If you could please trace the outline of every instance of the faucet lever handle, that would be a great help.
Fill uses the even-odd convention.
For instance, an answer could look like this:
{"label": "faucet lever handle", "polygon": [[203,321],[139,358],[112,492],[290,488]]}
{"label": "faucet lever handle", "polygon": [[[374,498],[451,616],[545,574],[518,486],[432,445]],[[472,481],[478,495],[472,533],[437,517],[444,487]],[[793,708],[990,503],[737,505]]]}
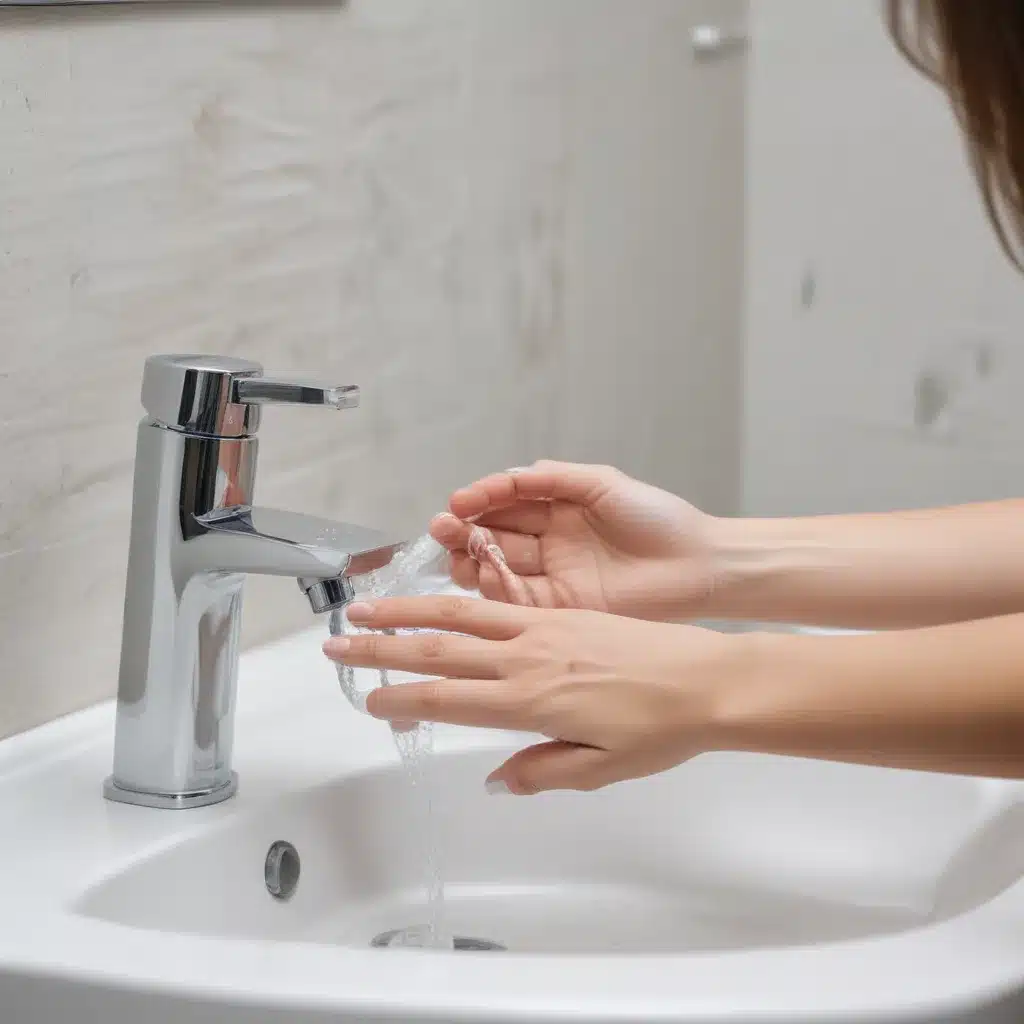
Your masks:
{"label": "faucet lever handle", "polygon": [[359,405],[360,393],[358,386],[352,385],[335,386],[300,375],[282,374],[268,376],[238,377],[233,380],[232,402],[245,405],[286,404],[327,407],[340,410],[354,408]]}

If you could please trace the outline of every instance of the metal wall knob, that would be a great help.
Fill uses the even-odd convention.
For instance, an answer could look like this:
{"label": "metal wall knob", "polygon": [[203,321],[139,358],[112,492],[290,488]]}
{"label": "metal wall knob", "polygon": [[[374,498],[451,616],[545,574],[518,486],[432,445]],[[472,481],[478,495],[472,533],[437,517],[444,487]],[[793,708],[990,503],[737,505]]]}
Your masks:
{"label": "metal wall knob", "polygon": [[705,24],[696,26],[691,30],[691,44],[696,56],[716,56],[743,49],[748,45],[749,37],[745,31],[737,29],[728,30],[716,25]]}

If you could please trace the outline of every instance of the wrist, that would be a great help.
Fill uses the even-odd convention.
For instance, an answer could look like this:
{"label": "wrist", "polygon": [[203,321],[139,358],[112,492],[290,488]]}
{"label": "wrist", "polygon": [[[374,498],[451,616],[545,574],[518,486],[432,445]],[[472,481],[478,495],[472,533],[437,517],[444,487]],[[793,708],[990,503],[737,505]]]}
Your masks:
{"label": "wrist", "polygon": [[785,715],[786,694],[782,691],[804,674],[800,665],[799,642],[803,638],[797,635],[767,632],[728,634],[725,639],[729,647],[724,671],[717,672],[708,702],[706,727],[709,750],[775,753],[771,734],[780,714]]}
{"label": "wrist", "polygon": [[742,636],[743,670],[724,673],[712,695],[706,732],[708,749],[811,758],[908,769],[1022,778],[1021,736],[1024,731],[1024,706],[1020,684],[1024,662],[1017,642],[1024,616],[1014,615],[919,629],[897,630],[857,636],[811,636],[796,634],[753,633]]}
{"label": "wrist", "polygon": [[829,558],[827,549],[810,535],[805,520],[772,519],[721,518],[713,520],[709,530],[711,577],[706,614],[716,618],[777,621],[785,617],[786,608],[801,577],[826,566]]}

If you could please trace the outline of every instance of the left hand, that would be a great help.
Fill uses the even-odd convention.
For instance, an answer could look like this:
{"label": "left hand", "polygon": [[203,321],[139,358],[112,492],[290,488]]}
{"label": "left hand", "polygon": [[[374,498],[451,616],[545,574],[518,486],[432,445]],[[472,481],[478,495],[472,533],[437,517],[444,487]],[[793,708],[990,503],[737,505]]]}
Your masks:
{"label": "left hand", "polygon": [[489,788],[525,795],[556,789],[593,790],[615,782],[661,772],[715,746],[715,704],[726,679],[735,676],[743,663],[744,637],[692,627],[626,618],[593,611],[529,608],[473,598],[419,597],[389,599],[350,606],[347,617],[354,623],[375,630],[416,627],[446,631],[427,635],[395,636],[377,632],[328,640],[324,653],[353,667],[385,668],[445,678],[378,689],[368,697],[367,710],[376,718],[394,721],[434,721],[466,726],[539,733],[551,740],[518,752],[489,777]]}

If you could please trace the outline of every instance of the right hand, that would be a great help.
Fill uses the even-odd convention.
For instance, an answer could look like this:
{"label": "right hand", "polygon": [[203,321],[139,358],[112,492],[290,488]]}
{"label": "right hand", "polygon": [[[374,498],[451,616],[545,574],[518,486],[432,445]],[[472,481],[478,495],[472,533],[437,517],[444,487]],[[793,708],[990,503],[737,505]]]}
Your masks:
{"label": "right hand", "polygon": [[[529,608],[473,599],[433,596],[376,600],[349,605],[351,621],[368,628],[365,634],[331,638],[323,647],[327,656],[348,666],[397,670],[435,679],[378,688],[367,697],[368,714],[389,721],[427,721],[545,735],[549,740],[523,749],[490,775],[489,782],[521,796],[554,789],[589,790],[666,770],[700,753],[722,748],[731,709],[740,705],[763,707],[761,684],[774,678],[754,634],[732,634],[591,611]],[[427,636],[394,635],[409,629],[429,629]]]}
{"label": "right hand", "polygon": [[536,607],[587,609],[664,622],[699,616],[715,586],[713,532],[717,521],[682,499],[631,478],[611,467],[542,461],[527,468],[491,475],[451,495],[450,514],[439,515],[431,524],[431,534],[451,552],[451,578],[464,589],[478,589],[485,598],[502,601],[505,592],[494,569],[471,558],[466,549],[472,525],[470,519],[492,531],[512,571],[520,576]]}

